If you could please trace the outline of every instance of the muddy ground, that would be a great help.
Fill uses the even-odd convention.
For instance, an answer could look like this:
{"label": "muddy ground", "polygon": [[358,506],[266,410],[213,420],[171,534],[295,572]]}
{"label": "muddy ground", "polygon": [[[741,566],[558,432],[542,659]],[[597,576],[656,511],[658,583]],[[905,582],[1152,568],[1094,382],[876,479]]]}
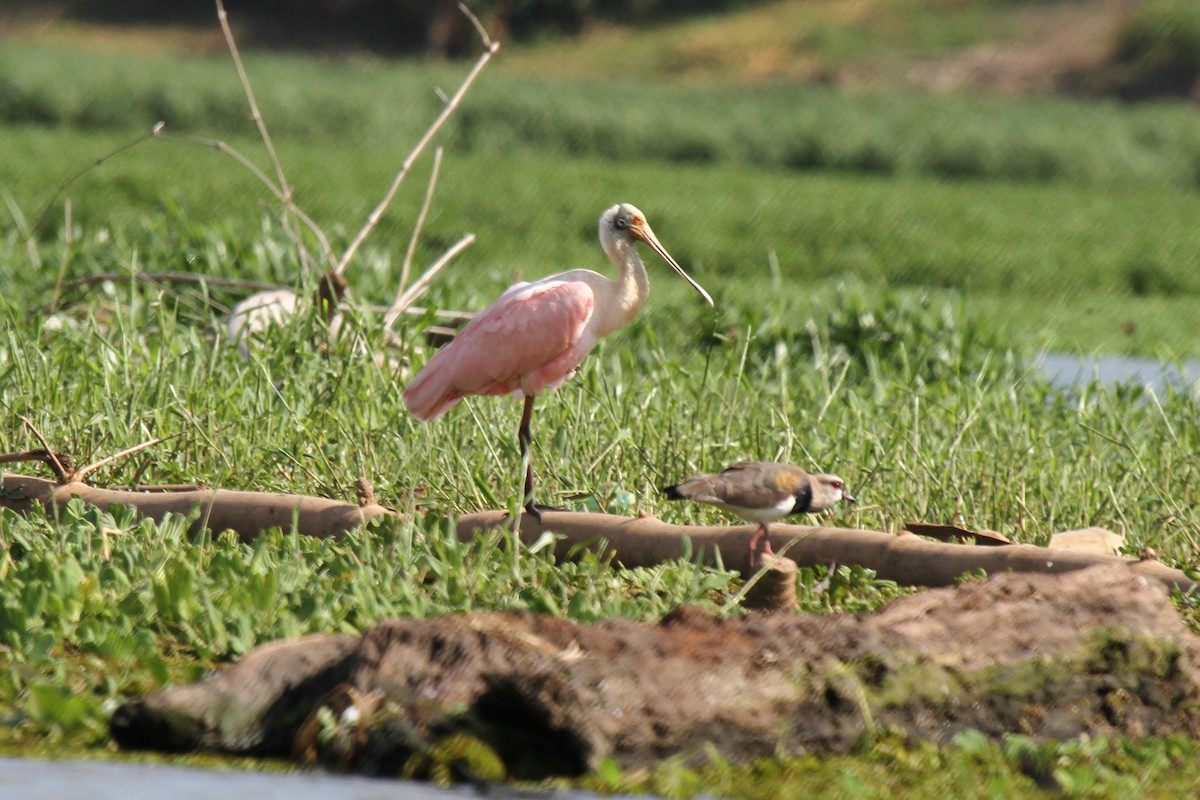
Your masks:
{"label": "muddy ground", "polygon": [[718,620],[695,608],[680,608],[656,625],[616,619],[589,626],[532,614],[494,613],[383,622],[361,637],[317,636],[260,646],[242,661],[196,685],[170,688],[128,703],[113,716],[111,731],[122,747],[274,755],[290,753],[301,760],[371,774],[415,774],[448,763],[460,776],[521,777],[582,773],[609,756],[625,767],[647,766],[669,756],[701,754],[707,744],[735,762],[787,752],[847,751],[883,730],[941,743],[969,727],[995,738],[1007,732],[1058,739],[1084,735],[1200,735],[1200,639],[1186,628],[1162,587],[1119,568],[1100,567],[1054,576],[1008,574],[899,599],[871,615],[749,615]]}

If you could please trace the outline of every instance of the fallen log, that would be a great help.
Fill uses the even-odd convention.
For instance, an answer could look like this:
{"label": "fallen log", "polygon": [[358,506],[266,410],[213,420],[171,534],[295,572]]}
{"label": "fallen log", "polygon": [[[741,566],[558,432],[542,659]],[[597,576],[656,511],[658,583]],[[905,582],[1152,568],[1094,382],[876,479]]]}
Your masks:
{"label": "fallen log", "polygon": [[1188,630],[1161,585],[1117,564],[1058,575],[1007,574],[899,598],[874,615],[808,614],[714,618],[694,608],[676,610],[657,624],[612,619],[589,625],[525,613],[489,613],[382,622],[358,639],[318,635],[260,646],[233,666],[193,686],[169,687],[126,703],[113,714],[109,729],[121,748],[203,749],[243,755],[284,756],[369,774],[532,778],[580,774],[611,758],[624,768],[645,767],[672,756],[704,756],[706,745],[734,762],[807,751],[846,751],[870,742],[879,730],[941,743],[970,728],[997,739],[1010,731],[1052,740],[1088,736],[1200,735],[1200,638]]}
{"label": "fallen log", "polygon": [[[1089,552],[1022,545],[976,547],[927,541],[911,534],[894,535],[870,530],[776,524],[771,527],[770,540],[775,551],[800,566],[851,564],[873,569],[880,578],[912,586],[947,586],[973,571],[1062,573],[1102,564],[1118,564],[1137,574],[1185,592],[1199,591],[1198,582],[1154,559],[1131,559]],[[5,472],[0,483],[0,506],[28,516],[38,506],[54,513],[74,497],[102,508],[117,505],[132,506],[140,514],[159,522],[168,512],[186,515],[200,509],[188,532],[234,530],[244,542],[275,527],[319,538],[338,536],[373,519],[397,514],[376,502],[368,490],[361,492],[358,505],[308,495],[201,488],[182,491],[141,491],[97,488],[78,481],[64,483]],[[749,603],[767,609],[788,609],[794,603],[778,593],[779,571],[792,572],[786,564],[771,565],[749,555],[747,544],[755,526],[676,526],[651,517],[629,518],[603,514],[546,511],[541,522],[529,514],[521,515],[521,540],[532,545],[546,532],[557,534],[556,557],[567,560],[578,547],[593,547],[627,567],[651,567],[680,557],[687,540],[694,555],[713,563],[719,554],[721,562],[749,580],[767,566],[765,599]],[[458,517],[458,537],[469,540],[486,530],[512,524],[504,511],[484,511]]]}
{"label": "fallen log", "polygon": [[234,530],[242,541],[249,541],[271,528],[292,529],[293,523],[300,534],[319,538],[336,537],[375,518],[397,515],[365,495],[358,505],[330,499],[305,495],[203,488],[181,491],[140,491],[98,488],[81,482],[59,483],[53,480],[8,473],[4,473],[0,482],[0,508],[8,508],[27,516],[40,507],[53,515],[73,498],[106,509],[113,505],[133,507],[141,515],[159,522],[167,513],[186,515],[200,511],[188,530],[193,537],[204,528],[217,533],[226,530]]}
{"label": "fallen log", "polygon": [[[864,566],[875,571],[878,577],[905,585],[934,587],[953,585],[962,575],[982,569],[990,575],[1005,572],[1063,573],[1100,565],[1119,565],[1132,573],[1185,592],[1200,591],[1198,584],[1182,572],[1153,559],[1140,560],[1073,550],[1043,548],[1027,544],[981,547],[928,541],[908,532],[896,535],[870,530],[776,524],[770,526],[770,542],[775,552],[808,567],[838,563]],[[628,518],[602,514],[544,511],[540,522],[528,513],[521,517],[520,538],[531,545],[547,532],[557,533],[556,556],[565,560],[575,549],[588,546],[628,567],[648,567],[681,557],[686,537],[692,553],[712,564],[719,553],[722,563],[748,577],[756,573],[761,565],[751,561],[747,543],[756,526],[685,526],[669,524],[653,517]],[[456,529],[460,538],[469,539],[490,528],[511,525],[509,515],[497,510],[459,516]]]}

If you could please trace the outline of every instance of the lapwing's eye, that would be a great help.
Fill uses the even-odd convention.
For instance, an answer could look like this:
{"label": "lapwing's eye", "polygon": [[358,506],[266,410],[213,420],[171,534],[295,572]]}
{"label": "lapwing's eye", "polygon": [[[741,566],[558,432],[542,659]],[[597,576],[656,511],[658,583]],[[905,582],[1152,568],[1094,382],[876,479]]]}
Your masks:
{"label": "lapwing's eye", "polygon": [[842,489],[843,487],[843,483],[839,481],[836,481],[832,482],[832,487],[836,489]]}

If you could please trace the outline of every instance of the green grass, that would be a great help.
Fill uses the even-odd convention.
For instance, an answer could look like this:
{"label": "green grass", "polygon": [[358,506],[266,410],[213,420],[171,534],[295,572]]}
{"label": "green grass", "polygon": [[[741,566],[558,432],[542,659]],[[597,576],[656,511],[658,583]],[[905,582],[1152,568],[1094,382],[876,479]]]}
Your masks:
{"label": "green grass", "polygon": [[[817,310],[812,290],[845,279],[965,303],[970,314],[985,318],[1016,346],[1195,358],[1200,348],[1184,321],[1200,314],[1200,273],[1192,268],[1200,194],[1148,185],[1101,191],[1068,184],[1021,184],[814,173],[791,175],[740,167],[555,159],[519,154],[504,159],[458,154],[447,160],[417,264],[427,263],[467,230],[479,240],[450,270],[472,276],[470,282],[440,281],[431,294],[437,304],[460,308],[480,308],[517,276],[528,278],[574,266],[606,267],[595,241],[595,217],[616,199],[631,200],[646,210],[668,249],[726,302],[770,291],[774,261],[781,283],[807,313]],[[153,246],[164,250],[151,267],[292,283],[297,268],[287,249],[251,243],[265,215],[275,213],[264,190],[235,164],[217,153],[172,142],[149,142],[84,176],[70,191],[75,230],[67,277],[131,269],[139,252]],[[280,145],[300,203],[340,241],[356,230],[386,187],[392,152]],[[9,163],[11,199],[31,225],[55,190],[48,173],[67,174],[122,138],[8,129],[0,140],[15,157]],[[428,167],[422,163],[350,273],[358,297],[380,303],[389,299]],[[44,306],[59,260],[52,247],[61,212],[57,207],[47,219],[42,269],[32,275],[21,263],[22,243],[11,229],[6,260],[21,303]],[[651,264],[657,295],[682,288]],[[120,245],[96,251],[100,229]]]}
{"label": "green grass", "polygon": [[[951,179],[980,178],[1027,182],[1062,181],[1087,185],[1142,183],[1195,189],[1200,177],[1200,124],[1186,104],[1130,106],[1056,98],[982,98],[963,95],[930,96],[909,92],[848,94],[825,88],[793,84],[742,86],[715,81],[699,87],[624,78],[555,80],[553,71],[531,76],[506,66],[503,49],[494,69],[485,73],[446,133],[454,148],[494,157],[519,152],[625,161],[630,159],[702,164],[729,163],[793,172],[831,170],[884,175],[915,174]],[[231,139],[255,135],[236,76],[227,58],[187,58],[165,55],[140,60],[141,69],[129,70],[125,56],[38,48],[15,43],[0,56],[0,123],[95,130],[144,132],[160,120],[179,133]],[[281,56],[250,56],[247,64],[265,118],[277,140],[379,152],[413,140],[439,107],[435,89],[451,90],[462,77],[462,66],[360,60],[337,62]]]}
{"label": "green grass", "polygon": [[274,533],[243,547],[232,535],[187,542],[186,520],[174,516],[157,525],[136,519],[126,509],[106,512],[76,504],[56,520],[18,520],[6,511],[0,523],[4,588],[0,595],[0,707],[7,710],[0,745],[34,734],[96,746],[106,742],[105,720],[114,701],[173,682],[195,681],[212,665],[234,658],[262,642],[314,632],[359,632],[384,619],[495,609],[518,608],[585,619],[660,616],[680,602],[698,602],[712,607],[731,582],[728,574],[682,562],[657,568],[617,572],[593,560],[556,566],[545,548],[508,550],[502,534],[461,545],[447,524],[386,524],[355,532],[339,543]]}
{"label": "green grass", "polygon": [[1150,739],[1140,741],[1116,740],[1100,737],[1089,741],[1036,743],[1021,735],[1011,735],[996,744],[969,730],[944,747],[907,743],[886,737],[859,752],[834,756],[802,756],[735,766],[717,757],[670,760],[647,774],[630,777],[602,771],[588,785],[599,791],[644,791],[671,798],[702,796],[781,800],[821,797],[887,798],[899,796],[938,796],[1008,798],[1172,796],[1189,790],[1199,777],[1195,764],[1197,742],[1182,738]]}
{"label": "green grass", "polygon": [[[312,319],[280,332],[248,363],[207,332],[216,316],[196,297],[141,286],[94,297],[80,325],[54,331],[8,307],[0,350],[0,403],[10,415],[28,414],[56,445],[87,458],[159,434],[168,441],[101,472],[98,482],[204,480],[228,486],[289,489],[346,497],[357,474],[371,476],[381,498],[416,521],[380,525],[334,544],[274,533],[246,546],[227,536],[183,543],[183,519],[140,523],[125,512],[72,507],[57,521],[0,516],[0,749],[105,747],[104,721],[118,698],[195,677],[266,640],[313,631],[359,631],[388,616],[521,608],[587,621],[616,615],[654,620],[680,601],[727,613],[738,583],[727,573],[681,561],[653,570],[621,571],[603,563],[555,564],[544,547],[509,551],[501,537],[460,545],[449,533],[446,513],[513,503],[520,488],[513,434],[518,408],[501,400],[471,401],[437,424],[419,425],[399,407],[400,372],[377,368],[353,340],[377,335],[368,318],[324,358],[312,344]],[[1024,541],[1043,542],[1053,530],[1089,524],[1126,527],[1129,553],[1151,544],[1171,563],[1195,564],[1200,518],[1185,501],[1200,488],[1191,455],[1198,448],[1195,400],[1173,394],[1154,402],[1136,391],[1090,388],[1074,400],[1054,394],[995,349],[995,333],[960,317],[960,309],[845,285],[824,291],[821,315],[795,316],[782,292],[753,306],[723,310],[742,324],[714,334],[710,314],[685,292],[654,300],[642,319],[601,345],[577,378],[542,403],[537,425],[539,470],[549,501],[584,492],[598,506],[620,514],[644,508],[672,521],[718,522],[716,512],[661,503],[653,487],[679,475],[746,456],[781,458],[837,469],[863,501],[837,523],[894,530],[907,519],[949,520],[961,496],[966,525],[993,527]],[[1037,796],[1030,774],[1113,790],[1170,780],[1192,745],[1185,742],[1037,745],[989,745],[966,740],[948,748],[888,745],[855,755],[697,768],[669,762],[648,777],[600,775],[595,780],[679,796],[726,785],[733,796],[762,797],[816,775],[866,794],[909,786],[996,787]],[[861,571],[843,574],[826,593],[812,594],[818,574],[804,569],[800,599],[807,610],[870,611],[897,591]],[[0,451],[31,445],[16,425],[0,434]],[[148,265],[165,254],[148,250]]]}
{"label": "green grass", "polygon": [[[684,522],[722,521],[717,511],[660,503],[655,486],[741,458],[783,459],[842,473],[862,502],[832,522],[893,531],[909,520],[950,521],[960,503],[965,523],[1043,544],[1054,531],[1094,524],[1126,530],[1129,554],[1151,545],[1171,565],[1194,566],[1200,553],[1197,397],[1099,385],[1057,394],[1024,365],[1038,348],[1197,356],[1191,322],[1199,312],[1195,114],[1179,107],[1129,109],[1068,103],[839,95],[823,92],[549,84],[501,76],[483,82],[445,138],[448,154],[418,266],[470,229],[480,241],[439,279],[427,299],[433,306],[478,309],[515,278],[601,263],[594,220],[617,199],[640,204],[666,246],[718,299],[714,312],[652,261],[653,294],[642,317],[601,344],[574,380],[540,403],[534,431],[542,498]],[[469,400],[440,422],[417,424],[399,400],[410,367],[373,359],[379,320],[351,314],[346,336],[325,348],[312,317],[273,333],[252,358],[242,361],[222,336],[222,314],[242,293],[214,288],[117,283],[69,290],[57,315],[48,314],[58,275],[171,270],[296,284],[298,268],[269,196],[222,155],[168,141],[147,143],[91,171],[68,190],[73,223],[68,235],[60,202],[30,239],[29,230],[61,180],[159,119],[159,102],[192,133],[220,136],[256,154],[227,63],[170,59],[135,74],[100,56],[14,51],[30,65],[0,83],[0,181],[9,212],[0,227],[0,410],[0,452],[37,446],[15,418],[28,415],[55,445],[84,462],[158,435],[166,441],[99,472],[96,483],[184,482],[351,497],[356,477],[370,477],[381,500],[410,517],[331,544],[274,533],[249,546],[224,537],[183,544],[181,519],[152,526],[121,513],[73,508],[54,521],[0,515],[0,749],[104,747],[104,722],[116,698],[198,675],[271,638],[313,631],[358,631],[387,616],[521,607],[587,621],[613,615],[652,620],[682,601],[727,614],[738,583],[728,572],[680,561],[656,570],[622,571],[594,561],[555,565],[544,547],[509,551],[498,538],[464,546],[449,536],[448,519],[461,511],[512,506],[521,488],[515,439],[519,407],[502,399]],[[430,86],[453,87],[460,70],[259,59],[250,65],[300,204],[342,245],[370,211],[433,109]],[[1063,781],[1118,789],[1163,773],[1195,751],[1181,743],[1037,746],[963,743],[896,754],[773,762],[737,772],[718,763],[695,774],[671,763],[638,787],[674,794],[672,786],[795,785],[801,772],[868,786],[1030,791],[1029,758]],[[359,300],[387,302],[429,168],[423,161],[349,274]],[[800,589],[804,609],[870,611],[899,590],[861,570],[838,573],[832,593],[813,594],[818,573],[805,570]],[[413,366],[429,355],[419,336],[425,319],[402,326]],[[10,110],[41,97],[52,119]]]}

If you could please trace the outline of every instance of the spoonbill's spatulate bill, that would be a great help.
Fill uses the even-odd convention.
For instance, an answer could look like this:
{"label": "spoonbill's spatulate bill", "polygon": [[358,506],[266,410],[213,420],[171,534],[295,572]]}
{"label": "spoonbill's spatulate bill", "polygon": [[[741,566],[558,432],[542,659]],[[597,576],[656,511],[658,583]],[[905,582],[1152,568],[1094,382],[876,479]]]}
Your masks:
{"label": "spoonbill's spatulate bill", "polygon": [[615,280],[588,269],[575,269],[535,281],[516,283],[470,321],[451,343],[434,355],[404,390],[403,399],[410,412],[423,422],[442,416],[464,396],[518,394],[525,400],[518,438],[525,469],[525,509],[541,518],[534,500],[530,426],[535,398],[544,390],[554,389],[573,373],[600,339],[626,324],[641,310],[648,296],[648,274],[635,246],[637,241],[647,244],[712,305],[711,296],[683,270],[658,240],[642,212],[630,204],[618,204],[606,210],[599,219],[599,241],[618,272]]}
{"label": "spoonbill's spatulate bill", "polygon": [[672,486],[663,487],[664,495],[671,500],[690,500],[716,506],[745,520],[759,524],[749,543],[751,554],[755,553],[760,540],[764,542],[763,554],[773,555],[768,535],[768,524],[788,515],[825,510],[842,501],[855,502],[839,476],[824,473],[811,474],[796,466],[787,463],[747,461],[734,464],[719,473],[696,475]]}

